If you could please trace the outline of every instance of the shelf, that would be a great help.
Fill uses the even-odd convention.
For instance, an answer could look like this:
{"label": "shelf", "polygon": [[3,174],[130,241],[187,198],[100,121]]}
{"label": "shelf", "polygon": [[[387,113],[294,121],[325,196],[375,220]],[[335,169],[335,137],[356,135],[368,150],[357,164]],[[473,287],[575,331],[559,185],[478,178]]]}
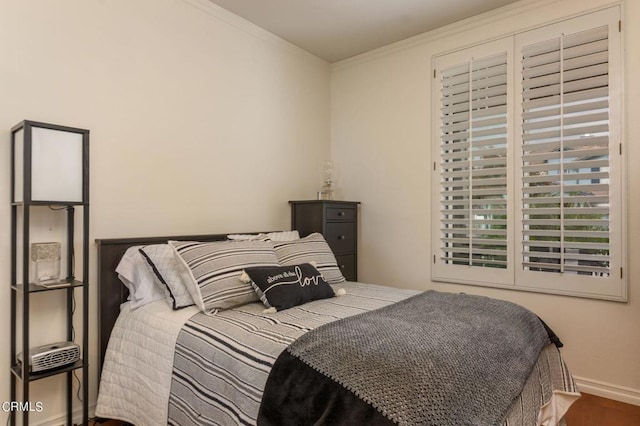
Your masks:
{"label": "shelf", "polygon": [[71,202],[49,201],[30,201],[26,202],[22,201],[12,202],[11,205],[14,206],[59,206],[63,207],[84,206],[88,206],[88,202]]}
{"label": "shelf", "polygon": [[[56,375],[67,372],[82,368],[86,366],[81,358],[74,363],[61,367],[44,371],[29,374],[29,381],[33,381]],[[18,379],[23,380],[22,373],[22,364],[16,364],[11,367],[11,371]]]}
{"label": "shelf", "polygon": [[[72,280],[62,280],[57,283],[53,284],[49,286],[39,285],[34,283],[30,283],[28,288],[28,292],[32,293],[57,290],[81,287],[85,284],[80,281],[74,279]],[[16,285],[12,285],[12,289],[21,292],[25,292],[24,286],[21,283]]]}
{"label": "shelf", "polygon": [[[82,406],[82,425],[88,426],[90,384],[88,359],[89,349],[89,218],[89,130],[24,120],[11,129],[12,158],[11,165],[12,182],[17,181],[11,199],[11,213],[10,254],[11,272],[9,281],[10,293],[10,330],[11,334],[9,364],[10,393],[7,401],[27,403],[30,399],[30,382],[56,375],[58,382],[66,382],[63,398],[67,404],[64,424],[71,426],[76,423],[75,409],[79,401]],[[76,352],[71,358],[53,358],[46,363],[30,363],[29,353],[33,350],[31,332],[50,321],[49,310],[41,312],[44,303],[61,315],[60,322],[67,340],[75,340],[76,332],[74,325],[81,322],[81,335],[76,336],[81,343],[80,353],[84,358],[60,367],[34,372],[29,370],[50,367],[58,362],[68,362],[78,356]],[[31,244],[44,236],[43,229],[51,220],[57,221],[66,215],[66,226],[59,224],[67,236],[59,238],[58,274],[30,274],[33,267]],[[42,173],[63,166],[73,180],[56,180],[55,185],[50,185],[42,179],[32,178],[36,169],[42,161],[34,161],[33,150],[36,142],[33,131],[38,128],[48,130],[35,136],[39,140],[52,139],[51,145],[59,144],[56,158],[40,156],[46,163]],[[30,425],[30,410],[22,410],[7,417],[7,426]],[[76,370],[80,388],[74,397],[73,374]],[[38,281],[47,275],[60,278],[49,281]],[[63,132],[76,134],[64,140]],[[52,136],[47,131],[54,131],[56,136]],[[81,293],[81,301],[76,300]]]}

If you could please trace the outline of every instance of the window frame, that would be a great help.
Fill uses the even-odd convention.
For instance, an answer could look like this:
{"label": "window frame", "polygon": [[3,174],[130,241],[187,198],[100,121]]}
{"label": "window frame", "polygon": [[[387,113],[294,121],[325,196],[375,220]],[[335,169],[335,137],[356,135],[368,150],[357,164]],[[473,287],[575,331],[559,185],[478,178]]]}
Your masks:
{"label": "window frame", "polygon": [[[626,165],[622,141],[623,119],[623,92],[622,35],[619,28],[621,7],[617,5],[512,34],[502,38],[435,55],[432,59],[433,78],[432,83],[432,156],[433,160],[431,194],[432,205],[431,220],[432,239],[431,248],[432,259],[431,280],[436,281],[520,290],[626,302],[628,289],[626,273],[627,254],[626,227],[627,221],[626,196]],[[609,63],[608,73],[609,105],[609,155],[608,159],[610,172],[609,198],[610,277],[594,277],[565,273],[524,270],[522,250],[523,236],[523,197],[521,189],[523,185],[522,156],[522,86],[521,69],[522,47],[553,39],[558,34],[566,33],[570,34],[603,26],[608,24],[608,41]],[[442,177],[441,140],[441,73],[444,69],[458,65],[472,57],[480,58],[500,53],[500,49],[507,49],[508,96],[507,105],[507,154],[508,158],[507,185],[508,223],[507,227],[508,261],[506,269],[447,264],[441,260],[441,181]]]}

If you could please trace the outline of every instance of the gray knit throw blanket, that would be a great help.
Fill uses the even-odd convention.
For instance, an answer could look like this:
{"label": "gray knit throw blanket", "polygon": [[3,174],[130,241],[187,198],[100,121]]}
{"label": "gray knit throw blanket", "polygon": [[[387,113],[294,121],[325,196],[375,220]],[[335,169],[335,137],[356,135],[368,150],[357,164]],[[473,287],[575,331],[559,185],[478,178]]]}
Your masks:
{"label": "gray knit throw blanket", "polygon": [[501,425],[511,403],[520,392],[541,350],[549,341],[547,333],[536,315],[516,304],[484,297],[428,291],[393,305],[325,325],[302,336],[287,349],[293,356],[348,389],[392,421],[402,425]]}

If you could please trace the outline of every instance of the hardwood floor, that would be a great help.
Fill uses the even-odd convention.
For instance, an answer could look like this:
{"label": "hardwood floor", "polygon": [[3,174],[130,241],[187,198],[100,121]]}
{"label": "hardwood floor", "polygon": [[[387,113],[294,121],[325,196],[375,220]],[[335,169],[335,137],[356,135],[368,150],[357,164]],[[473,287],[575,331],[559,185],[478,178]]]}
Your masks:
{"label": "hardwood floor", "polygon": [[[640,426],[640,406],[631,405],[620,402],[583,393],[583,395],[577,402],[573,404],[565,418],[568,426]],[[103,423],[90,423],[96,426],[122,426],[123,424],[118,421],[113,420]]]}
{"label": "hardwood floor", "polygon": [[640,406],[631,405],[620,402],[583,393],[581,398],[572,405],[565,418],[568,426],[640,426]]}

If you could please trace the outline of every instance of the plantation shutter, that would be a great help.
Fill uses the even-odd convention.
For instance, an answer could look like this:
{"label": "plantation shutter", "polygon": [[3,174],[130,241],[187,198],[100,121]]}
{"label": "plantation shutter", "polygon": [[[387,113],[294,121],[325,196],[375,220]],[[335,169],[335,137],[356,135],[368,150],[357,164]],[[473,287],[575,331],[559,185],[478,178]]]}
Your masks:
{"label": "plantation shutter", "polygon": [[610,73],[620,64],[611,64],[611,58],[617,58],[619,42],[613,43],[610,37],[618,38],[616,14],[607,11],[589,16],[577,18],[517,37],[516,48],[520,58],[519,90],[521,105],[519,116],[519,220],[516,286],[547,288],[560,292],[584,294],[620,295],[621,273],[620,224],[622,220],[619,139],[619,110],[613,96],[619,89],[617,76]]}
{"label": "plantation shutter", "polygon": [[439,141],[437,160],[439,172],[436,191],[439,201],[437,231],[438,236],[435,259],[437,275],[469,280],[469,268],[476,270],[470,277],[474,280],[484,276],[507,282],[498,276],[509,267],[508,208],[507,192],[508,180],[508,130],[508,80],[510,76],[507,51],[486,56],[470,57],[439,69],[438,81]]}
{"label": "plantation shutter", "polygon": [[609,276],[610,272],[609,219],[609,188],[608,33],[607,26],[557,38],[541,44],[526,46],[522,49],[523,121],[522,147],[523,175],[523,266],[527,269]]}
{"label": "plantation shutter", "polygon": [[622,80],[620,6],[614,6],[495,40],[433,57],[432,114],[433,166],[431,220],[432,280],[624,301],[627,297],[625,235],[625,199],[623,160],[621,84]]}

